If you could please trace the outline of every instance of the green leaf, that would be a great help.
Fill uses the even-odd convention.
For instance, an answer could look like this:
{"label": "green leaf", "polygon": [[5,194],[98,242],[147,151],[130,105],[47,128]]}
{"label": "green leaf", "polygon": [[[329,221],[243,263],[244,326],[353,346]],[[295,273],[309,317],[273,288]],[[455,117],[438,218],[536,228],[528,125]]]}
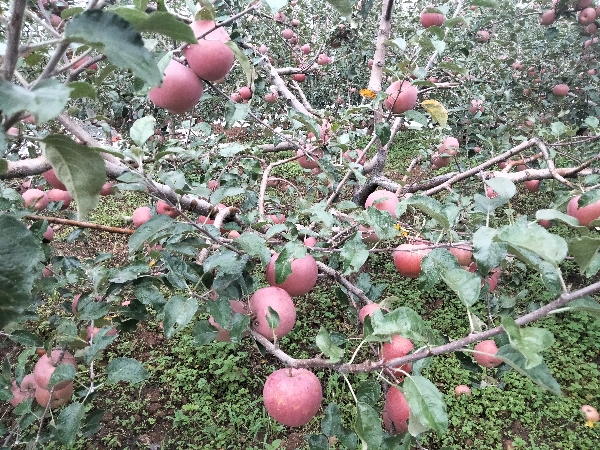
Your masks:
{"label": "green leaf", "polygon": [[31,302],[31,293],[34,282],[40,277],[40,263],[44,257],[40,243],[21,221],[9,214],[1,214],[0,219],[0,228],[2,232],[0,238],[0,329],[12,321],[18,320],[22,315]]}
{"label": "green leaf", "polygon": [[265,0],[262,4],[266,5],[272,14],[275,13],[287,5],[288,1],[286,0]]}
{"label": "green leaf", "polygon": [[509,179],[501,177],[496,177],[484,181],[490,187],[498,194],[498,196],[506,199],[510,199],[516,194],[517,190],[516,185]]}
{"label": "green leaf", "polygon": [[559,220],[571,226],[576,227],[585,228],[580,226],[579,221],[575,218],[559,211],[552,209],[544,209],[536,211],[536,220]]}
{"label": "green leaf", "polygon": [[339,407],[336,403],[330,403],[325,410],[324,416],[321,422],[321,428],[325,436],[329,437],[336,436],[340,433],[341,429],[341,415]]}
{"label": "green leaf", "polygon": [[246,76],[247,85],[251,86],[256,78],[256,74],[254,70],[254,67],[248,58],[245,53],[242,52],[238,46],[235,41],[231,40],[224,43],[233,51],[235,57],[243,71]]}
{"label": "green leaf", "polygon": [[157,214],[141,226],[130,236],[128,245],[130,254],[137,252],[145,242],[152,242],[156,235],[163,231],[172,229],[174,224],[174,220],[168,216],[163,214]]}
{"label": "green leaf", "polygon": [[359,271],[368,258],[369,254],[366,246],[362,241],[360,233],[355,233],[355,235],[345,243],[339,255],[342,265],[343,275],[347,275]]}
{"label": "green leaf", "polygon": [[156,11],[149,14],[146,20],[140,24],[136,25],[136,29],[140,32],[144,32],[157,33],[172,39],[183,42],[192,43],[196,42],[196,39],[190,26],[179,20],[172,14],[167,12]]}
{"label": "green leaf", "polygon": [[420,195],[414,195],[403,202],[416,208],[435,220],[445,229],[449,229],[455,224],[459,217],[460,209],[454,205],[444,205],[434,198]]}
{"label": "green leaf", "polygon": [[198,303],[196,299],[192,298],[185,299],[183,296],[172,296],[164,307],[164,334],[167,339],[173,336],[176,332],[180,331],[190,322],[198,308]]}
{"label": "green leaf", "polygon": [[516,350],[523,354],[526,359],[525,369],[532,369],[543,362],[543,358],[539,353],[551,347],[554,342],[554,338],[552,333],[546,329],[535,327],[519,328],[513,318],[506,316],[502,318],[502,325],[506,332],[511,346]]}
{"label": "green leaf", "polygon": [[243,336],[243,332],[247,331],[250,326],[251,316],[245,314],[235,313],[232,319],[229,332],[230,336],[230,340],[235,343],[239,343]]}
{"label": "green leaf", "polygon": [[329,4],[333,6],[341,15],[346,17],[350,17],[352,13],[352,5],[349,0],[326,0]]}
{"label": "green leaf", "polygon": [[70,90],[70,98],[73,99],[86,98],[97,99],[97,93],[93,86],[87,82],[81,81],[76,81],[66,84]]}
{"label": "green leaf", "polygon": [[321,130],[320,125],[316,122],[309,116],[294,109],[290,108],[288,111],[288,115],[291,119],[299,122],[305,125],[308,131],[313,133],[318,139],[321,134]]}
{"label": "green leaf", "polygon": [[450,72],[456,72],[466,76],[468,73],[467,69],[457,64],[449,62],[441,62],[438,66],[438,68],[442,70],[446,70]]}
{"label": "green leaf", "polygon": [[239,187],[223,187],[216,190],[215,192],[211,194],[210,199],[211,204],[218,204],[223,198],[237,196],[242,195],[246,193],[246,189]]}
{"label": "green leaf", "polygon": [[309,450],[329,450],[329,442],[326,436],[313,434],[309,434],[304,436],[309,446]]}
{"label": "green leaf", "polygon": [[0,108],[5,116],[9,116],[22,111],[28,111],[34,116],[37,124],[41,124],[54,118],[61,113],[69,100],[70,88],[56,79],[47,79],[41,81],[31,90],[13,84],[4,80],[0,80]]}
{"label": "green leaf", "polygon": [[581,196],[578,201],[578,207],[581,208],[597,202],[600,200],[600,189],[596,189],[587,192],[582,195]]}
{"label": "green leaf", "polygon": [[473,255],[476,261],[479,270],[482,274],[486,274],[492,269],[498,267],[505,258],[507,253],[507,245],[503,243],[495,242],[494,239],[498,230],[483,226],[476,231],[473,236]]}
{"label": "green leaf", "polygon": [[340,361],[344,353],[344,349],[334,344],[331,339],[330,335],[324,327],[321,327],[316,337],[316,343],[319,348],[324,355],[328,357],[331,362],[336,362]]}
{"label": "green leaf", "polygon": [[16,330],[8,335],[8,338],[13,341],[18,343],[26,347],[43,347],[43,341],[35,334],[25,330]]}
{"label": "green leaf", "polygon": [[86,365],[89,365],[99,352],[100,352],[110,345],[117,337],[116,335],[107,335],[114,328],[108,325],[101,328],[98,332],[94,334],[93,338],[93,342],[86,350],[84,357],[84,361]]}
{"label": "green leaf", "polygon": [[379,139],[381,143],[381,145],[386,145],[388,142],[391,136],[391,131],[389,122],[385,121],[387,122],[381,122],[376,125],[375,130],[376,134]]}
{"label": "green leaf", "polygon": [[111,304],[107,302],[97,301],[89,295],[82,295],[79,300],[77,307],[77,315],[78,319],[83,320],[93,320],[101,318],[108,314]]}
{"label": "green leaf", "polygon": [[322,222],[325,226],[329,228],[333,226],[336,220],[335,216],[328,211],[327,210],[325,202],[319,202],[319,203],[312,204],[310,208],[303,210],[303,213],[310,214],[310,218],[311,222]]}
{"label": "green leaf", "polygon": [[233,143],[229,143],[219,149],[219,155],[227,158],[235,156],[235,155],[248,149],[248,145],[240,143],[235,142]]}
{"label": "green leaf", "polygon": [[431,43],[439,55],[443,54],[446,48],[446,44],[444,41],[436,39],[432,39]]}
{"label": "green leaf", "polygon": [[53,435],[58,442],[64,445],[71,446],[75,441],[80,425],[81,420],[83,419],[85,412],[85,404],[74,402],[63,409],[56,420],[56,425],[53,430]]}
{"label": "green leaf", "polygon": [[588,268],[598,253],[598,249],[600,249],[600,238],[595,238],[588,236],[577,238],[575,238],[569,241],[568,246],[569,252],[574,258],[580,269],[580,273],[583,274]]}
{"label": "green leaf", "polygon": [[474,6],[478,6],[496,9],[497,7],[498,9],[499,5],[495,0],[470,0],[470,5]]}
{"label": "green leaf", "polygon": [[57,177],[66,187],[72,198],[76,201],[78,220],[82,220],[98,203],[100,191],[106,180],[106,171],[103,158],[99,154],[97,149],[78,144],[65,135],[48,135],[43,141],[46,145],[44,153],[54,169]]}
{"label": "green leaf", "polygon": [[421,273],[419,277],[419,280],[425,287],[430,288],[434,286],[442,280],[442,275],[447,272],[454,269],[461,269],[455,256],[450,253],[446,248],[435,248],[424,256],[421,262]]}
{"label": "green leaf", "polygon": [[278,327],[280,320],[279,314],[270,306],[268,306],[267,310],[267,314],[265,315],[268,325],[271,330],[275,330]]}
{"label": "green leaf", "polygon": [[554,312],[571,311],[583,311],[593,315],[600,318],[600,303],[591,297],[584,297],[571,302],[564,308],[563,308]]}
{"label": "green leaf", "polygon": [[357,403],[357,412],[354,425],[355,425],[355,431],[362,441],[367,444],[367,448],[378,449],[382,442],[383,438],[383,432],[380,419],[379,414],[371,405],[360,402]]}
{"label": "green leaf", "polygon": [[71,381],[76,375],[76,369],[70,364],[64,363],[60,363],[55,369],[52,374],[48,383],[48,390],[54,386],[64,381]]}
{"label": "green leaf", "polygon": [[381,397],[381,385],[378,381],[374,380],[365,380],[357,387],[356,392],[357,400],[362,403],[375,407],[379,401]]}
{"label": "green leaf", "polygon": [[372,206],[371,206],[361,214],[369,225],[373,227],[376,235],[381,239],[394,239],[398,233],[398,230],[394,227],[395,221],[393,217],[386,211],[382,211]]}
{"label": "green leaf", "polygon": [[64,318],[60,320],[60,321],[56,329],[55,338],[58,344],[62,345],[70,343],[76,340],[78,335],[78,331],[76,325],[69,319]]}
{"label": "green leaf", "polygon": [[256,256],[260,257],[262,264],[265,265],[270,261],[271,255],[267,246],[266,240],[256,233],[252,232],[244,232],[236,239],[236,243],[239,244],[246,253],[251,256]]}
{"label": "green leaf", "polygon": [[409,377],[404,381],[403,390],[410,409],[409,430],[410,432],[410,422],[415,421],[422,425],[428,429],[432,429],[439,435],[443,434],[447,431],[448,425],[448,417],[446,411],[446,406],[441,393],[435,385],[425,377],[415,375]]}
{"label": "green leaf", "polygon": [[507,344],[499,348],[499,349],[495,356],[499,358],[518,372],[530,378],[535,383],[543,389],[553,393],[558,396],[562,395],[561,392],[560,386],[551,374],[546,364],[543,362],[532,368],[526,369],[527,361],[523,354],[513,348],[511,345]]}
{"label": "green leaf", "polygon": [[88,10],[74,17],[65,26],[65,39],[69,42],[74,42],[86,44],[105,54],[111,63],[119,68],[131,69],[135,76],[141,79],[150,86],[155,86],[160,84],[162,76],[149,50],[145,48],[143,39],[139,32],[128,22],[114,13],[95,9],[97,10]]}
{"label": "green leaf", "polygon": [[523,221],[517,221],[514,225],[506,226],[499,229],[496,235],[496,240],[507,244],[513,247],[518,247],[523,248],[535,253],[548,262],[554,265],[558,265],[566,257],[568,250],[568,246],[565,240],[561,237],[551,233],[537,223],[528,224]]}
{"label": "green leaf", "polygon": [[158,288],[150,284],[145,284],[136,287],[134,293],[135,297],[143,304],[152,306],[155,310],[160,311],[166,303],[163,295]]}
{"label": "green leaf", "polygon": [[225,329],[229,329],[231,318],[233,312],[230,303],[228,299],[220,296],[217,300],[207,302],[208,309],[209,313],[213,318],[215,322]]}
{"label": "green leaf", "polygon": [[408,307],[400,307],[383,316],[381,309],[374,310],[371,321],[373,328],[373,334],[383,336],[390,336],[399,334],[409,339],[423,342],[427,341],[426,335],[427,329],[423,320],[417,312]]}
{"label": "green leaf", "polygon": [[155,129],[156,120],[153,116],[149,115],[136,120],[133,124],[130,130],[130,136],[136,144],[140,147],[144,146],[144,145],[150,137],[154,135]]}
{"label": "green leaf", "polygon": [[442,273],[442,278],[450,288],[455,292],[466,307],[470,307],[478,300],[481,288],[481,278],[475,274],[461,268],[462,269],[453,269]]}
{"label": "green leaf", "polygon": [[218,333],[217,328],[213,326],[206,320],[199,320],[194,326],[193,331],[194,343],[199,346],[206,345],[212,342],[217,337]]}
{"label": "green leaf", "polygon": [[130,382],[128,383],[137,384],[151,377],[149,373],[137,360],[131,358],[122,357],[118,358],[113,358],[108,364],[106,368],[107,376],[107,384],[114,384],[120,381]]}
{"label": "green leaf", "polygon": [[236,121],[244,121],[247,117],[249,113],[250,109],[250,104],[228,102],[225,106],[226,108],[226,112],[225,116],[226,122],[225,128],[231,128]]}
{"label": "green leaf", "polygon": [[291,268],[291,262],[296,259],[306,257],[306,247],[298,241],[289,241],[285,246],[275,261],[275,284],[283,284],[292,271]]}

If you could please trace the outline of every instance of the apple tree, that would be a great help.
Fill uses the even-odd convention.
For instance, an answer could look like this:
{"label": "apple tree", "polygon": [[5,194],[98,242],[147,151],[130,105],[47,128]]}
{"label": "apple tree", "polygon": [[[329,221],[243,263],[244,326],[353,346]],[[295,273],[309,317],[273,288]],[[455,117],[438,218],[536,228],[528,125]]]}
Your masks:
{"label": "apple tree", "polygon": [[[487,0],[435,4],[363,0],[228,2],[80,2],[14,0],[2,6],[0,93],[1,124],[0,330],[20,351],[5,357],[0,385],[0,400],[15,407],[4,446],[26,442],[32,449],[47,442],[73,443],[79,433],[93,434],[102,415],[93,409],[94,399],[117,382],[141,383],[150,376],[142,361],[116,356],[102,369],[93,365],[120,333],[132,333],[154,313],[162,322],[166,339],[191,326],[196,344],[250,338],[282,364],[264,383],[265,410],[276,420],[291,427],[303,426],[324,410],[323,434],[306,436],[311,449],[327,448],[332,435],[346,448],[408,448],[429,429],[442,435],[448,427],[447,409],[438,387],[420,373],[435,356],[456,351],[485,367],[512,369],[559,396],[562,391],[542,357],[555,341],[551,332],[533,322],[554,313],[581,310],[598,313],[600,254],[600,196],[597,10],[590,2],[561,0],[544,9],[537,4]],[[410,299],[383,298],[375,273],[364,270],[371,256],[385,251],[400,273],[425,290],[444,284],[467,316],[471,327],[459,338],[446,340],[411,307]],[[279,342],[297,321],[295,303],[323,279],[331,280],[331,294],[347,305],[357,325],[358,343],[327,322],[313,334],[319,351],[312,358],[298,359]],[[54,223],[128,234],[128,260],[115,267],[107,253],[86,261],[56,253],[51,244]],[[85,221],[101,197],[117,190],[135,192],[147,197],[126,228],[111,228]],[[548,297],[525,315],[498,302],[516,296],[502,284],[515,271],[540,280]],[[322,388],[314,372],[327,369],[343,374],[355,401],[353,423],[342,423],[337,404],[322,405]],[[533,213],[515,209],[515,198],[540,191],[551,193],[551,201]],[[260,135],[260,143],[230,140],[214,128],[216,122],[229,129],[242,123]],[[415,140],[404,168],[389,171],[389,151]],[[39,334],[37,307],[58,297],[48,332]],[[565,277],[562,266],[569,259],[589,282],[574,289]],[[283,177],[280,166],[297,163],[298,176]],[[360,385],[352,377],[357,373],[373,374]],[[552,224],[565,225],[569,231],[558,233]]]}

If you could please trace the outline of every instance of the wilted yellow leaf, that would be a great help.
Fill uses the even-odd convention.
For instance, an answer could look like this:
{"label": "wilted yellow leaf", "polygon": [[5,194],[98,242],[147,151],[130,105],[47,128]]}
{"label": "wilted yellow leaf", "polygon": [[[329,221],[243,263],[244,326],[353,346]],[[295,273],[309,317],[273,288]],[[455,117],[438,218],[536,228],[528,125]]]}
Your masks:
{"label": "wilted yellow leaf", "polygon": [[448,113],[444,106],[439,102],[435,100],[426,100],[421,103],[422,106],[441,127],[445,127],[447,123],[448,119]]}

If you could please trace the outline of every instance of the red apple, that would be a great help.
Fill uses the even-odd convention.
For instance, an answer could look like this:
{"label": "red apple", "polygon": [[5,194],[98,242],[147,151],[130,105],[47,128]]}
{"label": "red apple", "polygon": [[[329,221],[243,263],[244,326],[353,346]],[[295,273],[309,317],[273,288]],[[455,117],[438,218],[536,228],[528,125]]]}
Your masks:
{"label": "red apple", "polygon": [[55,233],[53,228],[49,226],[48,225],[46,232],[43,233],[43,238],[48,241],[52,241]]}
{"label": "red apple", "polygon": [[292,30],[288,28],[282,31],[282,35],[284,38],[284,39],[288,40],[292,38],[294,34],[293,30]]}
{"label": "red apple", "polygon": [[552,91],[554,95],[559,97],[563,97],[567,95],[569,91],[569,89],[568,85],[564,84],[558,84],[554,86]]}
{"label": "red apple", "polygon": [[202,39],[197,42],[199,43],[186,46],[183,50],[184,55],[189,63],[190,67],[197,76],[208,81],[217,81],[225,77],[232,67],[235,59],[233,51],[223,42],[216,40],[210,40]]}
{"label": "red apple", "polygon": [[578,208],[578,201],[581,196],[576,196],[569,201],[566,212],[569,215],[579,220],[579,223],[583,226],[589,227],[592,221],[600,218],[600,201],[593,203],[582,208]]}
{"label": "red apple", "polygon": [[[293,302],[290,296],[285,290],[274,286],[258,289],[252,296],[249,301],[249,309],[253,317],[253,321],[252,325],[257,332],[268,339],[273,340],[274,334],[278,339],[289,333],[295,324],[296,316],[296,310]],[[269,306],[277,312],[280,320],[278,326],[273,330],[271,330],[265,316],[269,315]]]}
{"label": "red apple", "polygon": [[305,44],[300,47],[302,48],[300,48],[303,54],[308,55],[310,53],[311,49],[310,45],[309,44]]}
{"label": "red apple", "polygon": [[73,394],[73,383],[68,381],[68,384],[61,389],[55,388],[52,394],[52,399],[49,391],[45,389],[38,386],[35,393],[35,398],[39,405],[45,408],[50,402],[50,408],[55,408],[64,404],[68,402],[71,398]]}
{"label": "red apple", "polygon": [[503,361],[493,356],[498,352],[498,348],[494,340],[484,340],[475,345],[474,350],[480,352],[486,353],[487,354],[478,353],[474,353],[474,358],[479,365],[489,368],[495,367],[501,364]]}
{"label": "red apple", "polygon": [[100,194],[102,196],[112,195],[114,192],[114,183],[112,182],[107,182],[105,183],[104,183],[101,189]]}
{"label": "red apple", "polygon": [[420,23],[424,28],[428,28],[432,26],[436,26],[440,27],[445,21],[445,17],[443,14],[434,12],[428,12],[428,7],[423,10],[420,17]]}
{"label": "red apple", "polygon": [[45,208],[49,205],[49,200],[45,192],[38,189],[29,189],[22,194],[26,207],[31,207],[36,210],[40,210]]}
{"label": "red apple", "polygon": [[35,392],[38,387],[33,374],[29,374],[24,376],[19,387],[15,381],[12,382],[11,392],[13,397],[10,401],[11,406],[16,406],[26,399],[28,398],[32,398],[35,396]]}
{"label": "red apple", "polygon": [[137,208],[133,213],[132,218],[134,228],[138,228],[145,223],[151,219],[151,212],[150,207],[146,206]]}
{"label": "red apple", "polygon": [[[322,156],[322,152],[313,148],[309,143],[306,148],[302,149],[302,148],[297,150],[297,156],[301,156],[297,161],[301,167],[307,169],[311,169],[318,168],[319,166],[317,158],[319,158]],[[314,156],[310,156],[305,153],[305,151],[309,151]]]}
{"label": "red apple", "polygon": [[[472,250],[460,247],[450,247],[449,250],[457,259],[460,266],[469,266],[472,260],[472,256],[473,254]],[[460,244],[454,244],[459,246]]]}
{"label": "red apple", "polygon": [[158,200],[156,207],[156,211],[158,215],[159,214],[167,215],[172,218],[175,218],[179,216],[179,213],[177,209],[172,207],[168,204],[162,200]]}
{"label": "red apple", "polygon": [[273,104],[274,102],[275,104],[279,97],[279,96],[277,92],[273,92],[266,94],[264,97],[265,102]]}
{"label": "red apple", "polygon": [[372,206],[379,210],[384,211],[388,211],[392,216],[392,217],[396,218],[396,214],[395,210],[399,200],[395,193],[385,190],[377,190],[370,194],[367,198],[365,202],[365,208]]}
{"label": "red apple", "polygon": [[530,192],[535,193],[533,192],[538,192],[539,188],[540,180],[529,180],[524,183],[527,190]]}
{"label": "red apple", "polygon": [[[165,70],[165,76],[161,85],[153,87],[148,94],[150,100],[159,107],[166,109],[171,113],[180,114],[190,111],[198,102],[203,92],[203,83],[191,69],[175,60],[171,60]],[[223,45],[220,41],[210,41]]]}
{"label": "red apple", "polygon": [[395,386],[391,386],[386,395],[383,411],[382,412],[384,426],[391,434],[404,433],[408,430],[407,421],[410,415],[410,409],[407,401],[403,393]]}
{"label": "red apple", "polygon": [[63,201],[61,209],[67,209],[70,205],[72,198],[68,191],[53,188],[46,192],[47,197],[50,202],[58,202]]}
{"label": "red apple", "polygon": [[[364,324],[365,317],[370,316],[372,316],[375,310],[382,309],[381,305],[377,303],[371,303],[362,307],[358,315],[359,321]],[[389,312],[389,308],[382,308],[386,311]]]}
{"label": "red apple", "polygon": [[456,397],[460,396],[461,395],[471,395],[471,390],[468,386],[464,385],[459,385],[455,387],[454,392]]}
{"label": "red apple", "polygon": [[271,220],[274,224],[281,224],[285,222],[286,220],[286,216],[282,214],[270,214],[272,215],[267,215],[267,218]]}
{"label": "red apple", "polygon": [[585,26],[590,24],[594,22],[596,19],[597,14],[595,9],[591,7],[589,7],[584,9],[579,12],[577,17],[580,24]]}
{"label": "red apple", "polygon": [[304,369],[284,368],[275,371],[267,378],[263,390],[263,398],[265,407],[269,415],[279,422],[287,426],[294,427],[303,426],[312,420],[319,410],[322,400],[322,388],[319,380],[311,371]]}
{"label": "red apple", "polygon": [[[44,355],[39,359],[34,368],[33,374],[37,385],[43,389],[47,388],[52,374],[58,365],[58,360],[62,352],[59,348],[55,350],[52,350],[51,357]],[[71,364],[77,371],[77,364],[73,356],[68,352],[64,352],[64,355],[61,361],[61,364]],[[56,385],[56,389],[61,389],[67,386],[71,382],[67,380],[59,383]]]}
{"label": "red apple", "polygon": [[548,26],[552,24],[554,22],[555,18],[555,11],[553,10],[549,10],[542,14],[540,18],[539,23],[544,26]]}
{"label": "red apple", "polygon": [[431,251],[429,244],[425,243],[414,244],[406,243],[398,246],[394,252],[394,264],[400,274],[410,278],[418,278],[421,271],[421,262],[424,256]]}
{"label": "red apple", "polygon": [[283,284],[275,284],[275,261],[279,254],[275,252],[266,268],[266,276],[268,283],[272,286],[276,286],[282,288],[292,297],[303,295],[309,292],[315,286],[318,275],[318,268],[316,262],[313,257],[309,254],[302,258],[294,259],[291,264],[292,273],[287,278]]}
{"label": "red apple", "polygon": [[482,43],[486,43],[489,41],[490,37],[490,35],[488,31],[486,30],[479,30],[476,34],[476,38],[477,42]]}
{"label": "red apple", "polygon": [[45,171],[42,175],[46,181],[49,185],[56,189],[60,189],[66,192],[67,188],[57,177],[55,172],[54,174],[54,169],[50,169],[50,170]]}
{"label": "red apple", "polygon": [[306,74],[301,73],[297,73],[292,76],[293,79],[298,82],[304,82],[306,79]]}
{"label": "red apple", "polygon": [[586,421],[596,422],[600,421],[600,415],[596,408],[595,408],[590,405],[582,405],[581,410],[584,414],[586,419]]}
{"label": "red apple", "polygon": [[[400,335],[393,335],[391,343],[384,343],[381,348],[381,357],[386,363],[393,359],[405,356],[414,348],[412,341]],[[395,366],[393,372],[397,378],[401,379],[405,378],[403,372],[409,373],[412,368],[412,363],[407,363],[400,366]]]}
{"label": "red apple", "polygon": [[[92,58],[88,56],[85,56],[73,65],[73,70],[75,70],[88,63]],[[95,63],[92,64],[86,67],[86,70],[93,71],[97,71],[99,66]]]}
{"label": "red apple", "polygon": [[[215,21],[209,20],[199,20],[189,24],[195,36],[198,37],[205,34],[209,30],[213,29],[216,25]],[[226,42],[230,40],[230,37],[226,30],[222,27],[218,27],[202,38],[208,40],[215,40],[223,42]]]}
{"label": "red apple", "polygon": [[247,86],[242,86],[244,87],[240,88],[238,92],[240,97],[244,100],[248,100],[252,98],[252,93],[251,89]]}
{"label": "red apple", "polygon": [[398,80],[390,85],[386,90],[388,96],[384,102],[386,108],[396,114],[400,114],[414,108],[418,98],[418,89],[408,81]]}

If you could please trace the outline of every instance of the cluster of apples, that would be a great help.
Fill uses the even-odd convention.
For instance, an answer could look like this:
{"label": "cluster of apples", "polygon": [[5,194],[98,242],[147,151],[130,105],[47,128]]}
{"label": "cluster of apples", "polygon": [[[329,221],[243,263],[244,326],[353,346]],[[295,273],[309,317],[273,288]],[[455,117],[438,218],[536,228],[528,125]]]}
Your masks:
{"label": "cluster of apples", "polygon": [[[61,209],[67,209],[70,205],[72,198],[64,184],[57,177],[53,169],[50,169],[42,174],[47,183],[52,188],[45,192],[42,185],[35,188],[31,188],[31,182],[25,182],[22,186],[23,191],[22,196],[26,206],[38,210],[46,209],[50,202],[62,202]],[[101,190],[100,195],[109,195],[113,193],[113,184],[106,181]]]}
{"label": "cluster of apples", "polygon": [[[230,40],[229,34],[222,28],[217,28],[209,33],[194,44],[187,45],[183,50],[184,55],[190,67],[172,59],[165,70],[165,76],[161,86],[154,87],[149,93],[150,100],[158,106],[166,109],[170,112],[178,114],[187,112],[195,106],[203,94],[203,80],[215,82],[224,78],[232,68],[235,59],[233,51],[224,43]],[[202,35],[215,27],[215,22],[210,20],[200,20],[194,22],[190,25],[196,36]]]}
{"label": "cluster of apples", "polygon": [[50,357],[44,353],[36,364],[32,373],[24,376],[19,386],[14,380],[11,389],[13,397],[10,402],[14,407],[29,398],[34,398],[43,407],[55,408],[62,405],[70,400],[73,394],[73,381],[62,381],[54,386],[54,390],[51,395],[49,387],[50,378],[59,364],[68,364],[73,366],[77,371],[77,364],[72,354],[58,349],[52,351]]}
{"label": "cluster of apples", "polygon": [[[597,16],[600,15],[600,5],[596,9],[592,5],[592,0],[574,0],[571,5],[575,11],[578,11],[577,18],[578,22],[583,26],[588,34],[594,34],[597,30],[597,26],[595,23]],[[559,12],[553,7],[552,9],[548,10],[542,14],[539,20],[540,25],[547,26],[552,25],[555,21]],[[555,7],[556,5],[557,1],[553,1]]]}

